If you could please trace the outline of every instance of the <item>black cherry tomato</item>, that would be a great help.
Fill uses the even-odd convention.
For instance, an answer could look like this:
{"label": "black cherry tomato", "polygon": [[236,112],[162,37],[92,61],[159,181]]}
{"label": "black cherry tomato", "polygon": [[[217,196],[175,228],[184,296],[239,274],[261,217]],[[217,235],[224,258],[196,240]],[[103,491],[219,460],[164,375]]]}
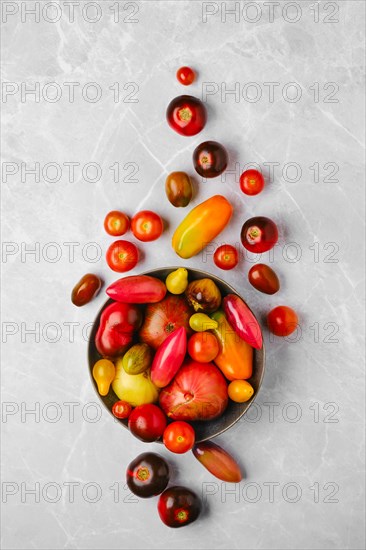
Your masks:
{"label": "black cherry tomato", "polygon": [[166,115],[169,126],[178,133],[185,136],[193,136],[200,132],[205,126],[207,119],[207,114],[205,106],[198,98],[187,95],[182,95],[173,99],[168,106]]}
{"label": "black cherry tomato", "polygon": [[126,480],[129,488],[136,496],[143,498],[148,498],[162,493],[168,484],[170,475],[169,472],[169,467],[167,463],[160,455],[150,452],[140,454],[130,463],[126,472]]}
{"label": "black cherry tomato", "polygon": [[207,178],[213,178],[218,176],[223,173],[227,166],[228,162],[228,157],[226,149],[219,143],[214,141],[206,141],[197,146],[193,153],[193,162],[195,169],[200,176]]}
{"label": "black cherry tomato", "polygon": [[276,224],[271,219],[261,216],[255,217],[248,220],[243,224],[241,232],[241,241],[244,247],[249,251],[255,253],[261,253],[270,250],[277,243],[278,237],[278,230]]}
{"label": "black cherry tomato", "polygon": [[201,503],[199,498],[193,491],[181,486],[174,486],[168,488],[160,495],[158,503],[158,512],[163,523],[170,527],[175,528],[182,527],[195,521],[198,517],[201,511]]}

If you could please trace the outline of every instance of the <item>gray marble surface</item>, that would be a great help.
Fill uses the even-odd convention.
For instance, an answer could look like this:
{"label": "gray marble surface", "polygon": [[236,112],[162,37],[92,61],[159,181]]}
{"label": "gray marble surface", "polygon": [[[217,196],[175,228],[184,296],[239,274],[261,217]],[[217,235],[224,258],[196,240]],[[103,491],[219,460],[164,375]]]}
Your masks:
{"label": "gray marble surface", "polygon": [[[172,1],[146,2],[3,2],[3,145],[2,206],[3,210],[2,385],[2,539],[3,549],[102,549],[127,548],[364,549],[364,467],[363,258],[364,187],[362,162],[364,130],[363,53],[364,2],[237,2],[237,14],[225,13],[234,3]],[[280,293],[272,297],[259,294],[247,283],[247,273],[255,258],[242,253],[239,267],[223,277],[243,294],[260,319],[273,306],[287,303],[299,312],[301,331],[287,341],[264,334],[267,351],[266,377],[256,402],[245,419],[216,440],[236,456],[245,470],[245,480],[235,488],[220,482],[207,473],[191,455],[170,458],[174,468],[174,481],[196,490],[206,503],[203,518],[188,528],[172,531],[157,518],[156,499],[138,502],[125,488],[124,474],[127,463],[147,448],[119,425],[101,407],[88,375],[86,356],[88,327],[106,298],[104,292],[83,309],[74,308],[69,297],[75,282],[86,272],[98,273],[108,286],[117,276],[105,264],[104,253],[111,240],[103,231],[102,220],[110,209],[122,209],[130,215],[143,208],[157,210],[169,225],[161,240],[140,247],[143,257],[134,272],[170,265],[200,267],[220,276],[210,252],[182,262],[170,248],[171,231],[186,213],[169,205],[164,193],[165,176],[172,170],[185,170],[194,177],[191,156],[194,146],[206,139],[217,139],[229,149],[231,171],[224,180],[196,181],[193,206],[215,193],[223,193],[236,205],[233,221],[216,242],[238,243],[242,222],[253,215],[267,215],[277,222],[280,232],[279,246],[261,258],[275,268],[283,282]],[[164,110],[172,97],[186,92],[206,99],[210,119],[203,132],[193,138],[183,138],[167,127]],[[236,173],[250,163],[258,163],[268,179],[264,193],[252,199],[240,193]],[[175,80],[175,70],[186,63],[198,70],[197,82],[187,90]],[[158,443],[148,448],[169,455]]]}

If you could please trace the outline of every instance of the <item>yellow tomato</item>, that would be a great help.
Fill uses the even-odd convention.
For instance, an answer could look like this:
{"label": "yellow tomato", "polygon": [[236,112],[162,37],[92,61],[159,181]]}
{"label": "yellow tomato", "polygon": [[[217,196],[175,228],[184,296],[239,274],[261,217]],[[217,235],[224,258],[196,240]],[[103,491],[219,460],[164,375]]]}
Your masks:
{"label": "yellow tomato", "polygon": [[202,332],[213,329],[217,329],[218,323],[207,315],[203,313],[196,313],[191,316],[189,320],[189,324],[192,329],[197,332]]}
{"label": "yellow tomato", "polygon": [[186,289],[188,285],[188,273],[187,269],[183,268],[179,268],[172,272],[167,276],[166,281],[166,286],[169,292],[176,295],[182,294]]}
{"label": "yellow tomato", "polygon": [[240,403],[247,402],[253,396],[254,390],[250,383],[245,380],[234,380],[229,384],[228,389],[228,394],[231,400],[235,402]]}
{"label": "yellow tomato", "polygon": [[114,364],[110,360],[102,359],[97,361],[93,367],[93,376],[96,382],[98,387],[98,391],[100,395],[105,396],[108,394],[111,382],[114,380],[116,372]]}

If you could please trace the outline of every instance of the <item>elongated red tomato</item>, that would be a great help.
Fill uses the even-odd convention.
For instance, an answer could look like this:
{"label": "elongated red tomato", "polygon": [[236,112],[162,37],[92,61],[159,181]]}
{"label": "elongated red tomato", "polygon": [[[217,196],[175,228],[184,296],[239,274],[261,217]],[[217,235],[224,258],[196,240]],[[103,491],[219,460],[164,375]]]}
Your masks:
{"label": "elongated red tomato", "polygon": [[257,349],[261,349],[263,343],[262,340],[262,335],[260,327],[255,317],[248,307],[239,296],[232,294],[228,294],[223,301],[223,305],[225,313],[230,324],[239,336],[253,347]]}
{"label": "elongated red tomato", "polygon": [[219,446],[217,444],[207,441],[195,445],[192,452],[199,462],[214,476],[223,481],[237,483],[242,480],[243,476],[239,466],[232,456]]}
{"label": "elongated red tomato", "polygon": [[110,285],[106,290],[107,295],[112,299],[119,302],[128,303],[153,303],[160,302],[165,297],[167,290],[165,284],[159,279],[145,275],[139,275],[135,276],[130,276],[119,279]]}
{"label": "elongated red tomato", "polygon": [[181,327],[172,333],[159,347],[154,358],[151,369],[151,380],[157,387],[161,388],[167,386],[174,377],[181,366],[184,360],[187,348],[187,337],[185,327]]}

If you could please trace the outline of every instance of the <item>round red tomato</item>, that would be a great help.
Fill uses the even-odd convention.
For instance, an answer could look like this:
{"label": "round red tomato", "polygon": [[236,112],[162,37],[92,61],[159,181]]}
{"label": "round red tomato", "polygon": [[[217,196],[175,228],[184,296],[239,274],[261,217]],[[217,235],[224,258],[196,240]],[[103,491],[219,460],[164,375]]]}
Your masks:
{"label": "round red tomato", "polygon": [[181,84],[186,86],[192,84],[195,78],[195,74],[193,70],[189,67],[188,66],[184,66],[179,68],[176,74],[177,79]]}
{"label": "round red tomato", "polygon": [[254,169],[250,169],[243,172],[240,177],[240,185],[242,192],[246,194],[251,196],[259,194],[263,190],[264,186],[264,179],[262,174],[258,171]]}
{"label": "round red tomato", "polygon": [[110,211],[107,215],[104,221],[104,226],[105,230],[109,235],[114,236],[121,236],[125,234],[129,228],[130,222],[128,216],[122,212],[118,211]]}
{"label": "round red tomato", "polygon": [[131,432],[139,439],[146,442],[152,442],[158,440],[163,434],[167,423],[167,419],[164,413],[157,405],[151,404],[144,404],[136,407],[132,412],[129,417],[128,425]]}
{"label": "round red tomato", "polygon": [[267,318],[267,323],[270,331],[275,335],[284,337],[289,335],[297,329],[298,325],[298,317],[295,311],[291,308],[287,306],[277,306],[268,313]]}
{"label": "round red tomato", "polygon": [[264,264],[255,264],[250,270],[248,274],[248,278],[251,285],[259,291],[270,295],[275,294],[280,288],[280,283],[276,273],[268,266]]}
{"label": "round red tomato", "polygon": [[217,248],[214,254],[214,261],[215,265],[221,269],[226,270],[230,270],[234,268],[238,264],[239,258],[238,252],[236,248],[231,245],[226,244]]}
{"label": "round red tomato", "polygon": [[112,412],[115,417],[119,419],[125,419],[129,417],[131,413],[132,409],[131,405],[125,401],[118,401],[113,405],[112,410]]}
{"label": "round red tomato", "polygon": [[193,136],[200,132],[204,127],[206,123],[207,117],[206,109],[204,105],[198,98],[187,95],[182,95],[173,99],[168,106],[166,115],[169,126],[178,133],[185,136]]}
{"label": "round red tomato", "polygon": [[195,432],[192,426],[186,422],[182,421],[175,421],[168,425],[165,430],[163,436],[163,442],[167,449],[174,453],[181,454],[191,450],[195,442]]}
{"label": "round red tomato", "polygon": [[215,359],[219,352],[219,345],[215,335],[209,332],[204,331],[193,334],[188,341],[188,353],[193,360],[202,363],[209,363]]}
{"label": "round red tomato", "polygon": [[152,241],[158,239],[161,235],[164,229],[163,222],[160,216],[154,212],[148,210],[144,210],[134,215],[131,221],[131,229],[134,235],[137,239],[141,241],[146,242]]}
{"label": "round red tomato", "polygon": [[201,176],[205,178],[213,178],[222,174],[226,169],[228,162],[228,155],[226,150],[220,143],[213,141],[207,141],[198,145],[193,152],[193,162],[196,172]]}
{"label": "round red tomato", "polygon": [[271,219],[261,216],[255,217],[248,220],[243,224],[241,232],[241,241],[244,247],[249,251],[255,253],[261,253],[270,250],[277,243],[278,237],[278,230],[276,224]]}
{"label": "round red tomato", "polygon": [[137,264],[139,255],[136,245],[128,241],[122,240],[117,240],[110,245],[107,251],[106,255],[106,259],[109,266],[112,270],[121,273],[126,272],[134,268]]}

